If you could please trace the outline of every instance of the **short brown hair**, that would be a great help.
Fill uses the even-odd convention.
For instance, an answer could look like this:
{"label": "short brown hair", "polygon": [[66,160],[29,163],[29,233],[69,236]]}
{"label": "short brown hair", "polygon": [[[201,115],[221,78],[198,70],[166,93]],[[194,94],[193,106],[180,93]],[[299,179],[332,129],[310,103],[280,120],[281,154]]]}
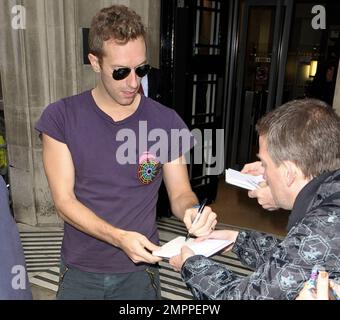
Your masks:
{"label": "short brown hair", "polygon": [[140,37],[146,38],[145,37],[146,32],[140,16],[133,10],[123,5],[113,5],[113,6],[101,9],[93,18],[89,34],[89,52],[98,57],[100,63],[102,62],[103,54],[103,42],[112,39],[120,43],[124,44],[131,40],[134,40]]}
{"label": "short brown hair", "polygon": [[324,172],[336,170],[340,168],[340,118],[330,106],[324,102],[314,99],[303,99],[291,101],[272,111],[259,120],[256,129],[260,136],[265,136],[267,140],[268,152],[275,164],[278,165],[283,161],[288,160],[296,164],[302,171],[307,178],[312,178],[318,176]]}

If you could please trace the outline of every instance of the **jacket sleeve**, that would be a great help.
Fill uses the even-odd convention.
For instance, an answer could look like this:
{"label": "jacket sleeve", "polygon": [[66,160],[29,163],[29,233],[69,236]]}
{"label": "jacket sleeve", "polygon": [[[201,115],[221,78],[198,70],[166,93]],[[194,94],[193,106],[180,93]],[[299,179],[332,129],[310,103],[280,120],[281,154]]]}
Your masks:
{"label": "jacket sleeve", "polygon": [[[261,251],[252,254],[259,258],[248,264],[256,266],[255,270],[250,276],[242,277],[231,271],[227,267],[202,256],[194,256],[188,259],[182,267],[181,275],[196,299],[251,299],[274,299],[279,300],[294,299],[302,288],[304,283],[309,278],[313,265],[322,265],[330,274],[330,278],[336,278],[340,276],[340,266],[339,262],[340,250],[340,239],[339,235],[340,225],[340,205],[330,205],[317,208],[305,216],[302,221],[292,228],[285,239],[265,254],[265,258],[261,257]],[[255,245],[256,241],[252,240],[254,252],[258,249]],[[250,245],[244,253],[249,252]],[[237,253],[242,254],[241,249]]]}
{"label": "jacket sleeve", "polygon": [[254,270],[258,268],[262,264],[273,254],[273,251],[281,241],[275,237],[271,235],[255,231],[241,231],[238,236],[236,241],[233,247],[233,252],[237,254],[238,257],[242,264]]}

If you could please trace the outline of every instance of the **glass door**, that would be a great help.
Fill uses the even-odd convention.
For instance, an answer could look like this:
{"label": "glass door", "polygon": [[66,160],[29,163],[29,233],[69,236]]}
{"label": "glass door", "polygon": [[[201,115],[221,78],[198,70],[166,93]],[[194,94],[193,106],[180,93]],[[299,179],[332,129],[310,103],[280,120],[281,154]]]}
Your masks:
{"label": "glass door", "polygon": [[285,1],[265,1],[247,0],[242,2],[240,9],[240,36],[239,53],[237,63],[236,92],[233,109],[232,125],[229,131],[232,136],[232,142],[228,151],[230,166],[240,168],[246,163],[256,159],[256,154],[258,150],[255,126],[258,119],[265,113],[281,103],[282,89],[284,74],[284,68],[287,56],[287,47],[283,44],[288,43],[291,9]]}
{"label": "glass door", "polygon": [[162,41],[161,68],[167,83],[169,105],[175,109],[184,120],[190,129],[197,130],[202,133],[203,142],[197,145],[195,149],[200,156],[201,160],[197,161],[196,154],[192,152],[189,170],[192,187],[199,198],[207,198],[210,203],[216,197],[219,174],[223,173],[224,160],[216,159],[224,153],[219,152],[223,145],[217,146],[215,131],[222,128],[223,96],[224,91],[226,34],[228,30],[228,15],[229,2],[221,0],[162,0]]}
{"label": "glass door", "polygon": [[292,29],[294,32],[290,38],[288,52],[283,91],[283,102],[306,97],[315,98],[322,100],[332,105],[334,96],[340,52],[340,22],[338,13],[340,9],[340,3],[322,0],[317,4],[325,7],[326,14],[326,29],[316,29],[312,27],[311,20],[315,16],[311,14],[312,10],[315,5],[314,1],[295,2],[294,12],[292,20]]}

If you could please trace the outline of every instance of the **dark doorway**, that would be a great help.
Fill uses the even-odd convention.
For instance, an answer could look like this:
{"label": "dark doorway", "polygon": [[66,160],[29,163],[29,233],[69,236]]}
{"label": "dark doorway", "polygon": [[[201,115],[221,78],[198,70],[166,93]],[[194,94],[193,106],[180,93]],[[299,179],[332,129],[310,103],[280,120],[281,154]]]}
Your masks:
{"label": "dark doorway", "polygon": [[[161,32],[162,38],[161,63],[160,67],[163,73],[167,88],[166,99],[168,105],[176,110],[186,123],[190,129],[199,129],[202,133],[210,128],[214,133],[216,129],[223,128],[223,102],[224,82],[226,63],[226,47],[228,7],[227,1],[215,0],[182,1],[174,0],[162,0],[162,28]],[[207,197],[211,203],[216,197],[218,176],[209,174],[209,167],[211,163],[204,153],[207,151],[202,148],[203,163],[194,163],[193,155],[190,162],[190,178],[193,189],[200,199]],[[222,150],[216,150],[216,138],[213,134],[205,144],[209,145],[212,157]]]}
{"label": "dark doorway", "polygon": [[321,99],[332,106],[340,53],[340,21],[338,13],[340,9],[340,3],[336,1],[321,1],[317,3],[325,8],[326,18],[325,29],[315,29],[311,27],[312,9],[315,5],[315,2],[309,1],[299,1],[295,3],[292,21],[292,30],[296,30],[289,39],[288,58],[285,72],[283,96],[283,102],[298,98],[311,97]]}
{"label": "dark doorway", "polygon": [[[311,86],[319,76],[329,60],[338,62],[340,57],[340,20],[338,16],[340,2],[323,0],[316,3],[310,0],[231,0],[227,1],[197,0],[162,0],[161,33],[161,65],[167,89],[165,96],[168,105],[176,109],[190,128],[225,128],[225,144],[224,148],[225,166],[240,169],[247,163],[255,160],[258,147],[255,125],[258,119],[267,112],[290,100],[303,98],[315,95],[315,91]],[[190,165],[191,181],[194,188],[199,195],[208,194],[212,201],[216,195],[217,183],[217,176],[209,176],[206,171],[207,165]],[[323,6],[326,11],[326,29],[314,29],[311,23],[314,16],[312,9],[316,5]],[[332,78],[335,84],[337,69],[337,63]],[[317,69],[313,73],[311,67],[317,61]],[[333,94],[328,99],[332,101]]]}
{"label": "dark doorway", "polygon": [[292,7],[292,1],[260,0],[246,0],[241,2],[239,13],[239,43],[237,61],[237,69],[235,77],[235,99],[226,107],[231,109],[231,117],[227,123],[230,142],[225,152],[229,155],[227,162],[229,166],[239,169],[246,163],[256,159],[257,147],[257,138],[255,130],[255,126],[258,119],[267,112],[281,104],[281,96],[284,74],[284,67],[286,63]]}
{"label": "dark doorway", "polygon": [[[308,97],[315,97],[332,104],[339,58],[340,36],[340,20],[336,14],[340,8],[340,2],[324,1],[315,2],[302,0],[298,1],[270,0],[244,0],[236,2],[239,4],[238,40],[236,63],[236,70],[233,76],[235,85],[226,90],[226,95],[231,97],[226,104],[226,111],[229,116],[226,120],[227,137],[226,142],[226,165],[240,170],[244,164],[255,160],[258,149],[255,127],[257,120],[265,113],[290,100]],[[326,15],[326,29],[313,29],[312,22],[314,15],[312,9],[316,5],[325,7]],[[326,71],[331,64],[333,72],[328,83],[324,84]],[[320,77],[323,81],[317,81]],[[312,68],[317,65],[317,69]]]}

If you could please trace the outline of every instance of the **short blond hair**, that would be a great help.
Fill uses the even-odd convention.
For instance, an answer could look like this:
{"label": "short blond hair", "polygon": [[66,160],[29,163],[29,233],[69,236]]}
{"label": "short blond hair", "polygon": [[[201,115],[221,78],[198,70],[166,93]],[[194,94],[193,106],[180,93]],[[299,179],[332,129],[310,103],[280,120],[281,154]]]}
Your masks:
{"label": "short blond hair", "polygon": [[134,40],[142,36],[145,40],[146,31],[141,18],[135,11],[123,5],[113,5],[113,6],[101,9],[93,18],[89,34],[89,52],[98,57],[100,64],[104,55],[103,48],[104,41],[112,39],[122,44],[124,44],[131,40]]}

